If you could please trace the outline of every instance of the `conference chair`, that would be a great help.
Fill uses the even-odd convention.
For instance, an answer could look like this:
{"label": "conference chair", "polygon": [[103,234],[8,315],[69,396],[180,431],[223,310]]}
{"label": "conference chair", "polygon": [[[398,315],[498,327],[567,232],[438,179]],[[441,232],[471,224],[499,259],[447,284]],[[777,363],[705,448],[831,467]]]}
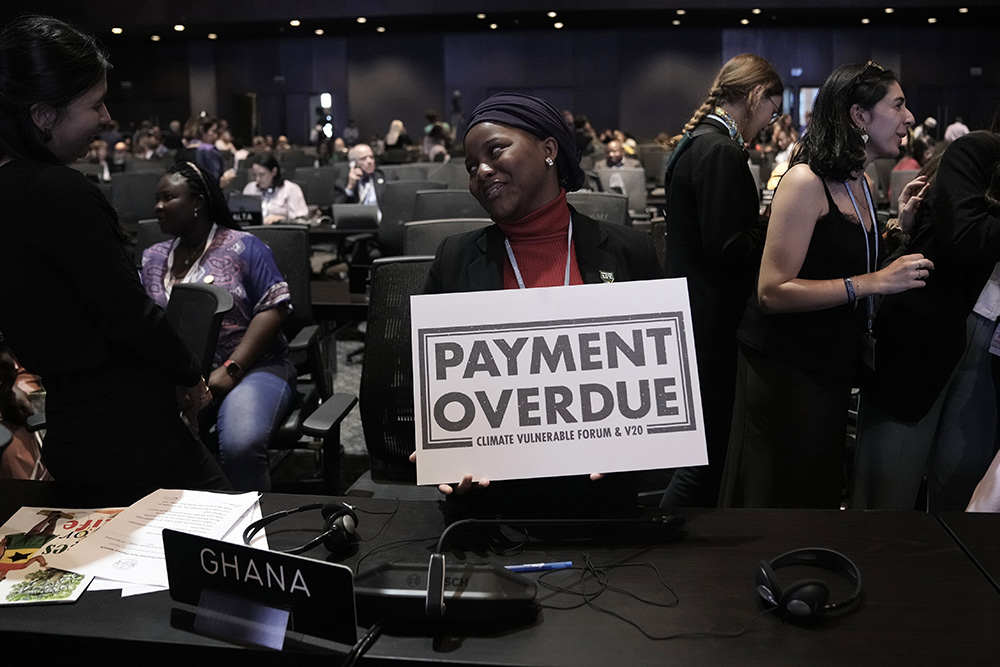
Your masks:
{"label": "conference chair", "polygon": [[425,180],[431,180],[430,173],[440,167],[439,163],[422,162],[420,163],[415,163],[384,165],[380,168],[384,175],[386,181]]}
{"label": "conference chair", "polygon": [[[336,200],[337,171],[331,167],[309,167],[295,168],[292,181],[301,187],[307,204],[316,206],[321,209],[328,209]],[[290,178],[286,174],[285,178]]]}
{"label": "conference chair", "polygon": [[366,334],[366,348],[359,393],[362,424],[371,468],[349,488],[348,492],[370,493],[377,497],[392,497],[422,499],[435,499],[439,496],[435,487],[415,487],[416,467],[407,459],[415,449],[414,408],[410,330],[410,295],[421,294],[432,260],[429,256],[382,258],[375,262],[370,293],[370,308]]}
{"label": "conference chair", "polygon": [[421,220],[405,223],[405,235],[404,250],[406,256],[433,256],[441,242],[444,238],[482,228],[493,223],[489,218],[448,218],[432,220]]}
{"label": "conference chair", "polygon": [[446,189],[416,191],[413,220],[435,220],[449,218],[471,218],[482,217],[486,214],[479,202],[468,190]]}
{"label": "conference chair", "polygon": [[285,178],[291,178],[299,169],[308,168],[314,168],[317,157],[313,154],[309,154],[300,149],[291,149],[293,150],[279,151],[277,155],[282,168],[282,172]]}
{"label": "conference chair", "polygon": [[453,159],[445,163],[433,163],[436,167],[430,171],[428,175],[428,179],[446,183],[448,189],[464,190],[468,190],[469,178],[469,174],[463,161],[459,159]]}
{"label": "conference chair", "polygon": [[322,440],[321,463],[323,492],[333,494],[338,491],[340,468],[340,422],[358,400],[354,396],[333,393],[333,366],[328,362],[335,342],[332,335],[325,335],[313,320],[311,298],[311,272],[309,264],[310,250],[307,225],[277,224],[244,228],[263,241],[271,248],[276,263],[289,286],[292,310],[282,329],[289,341],[291,358],[301,378],[289,412],[269,447],[289,453],[293,450],[310,449],[309,443],[303,441],[303,436]]}
{"label": "conference chair", "polygon": [[596,172],[601,182],[603,192],[617,192],[612,187],[612,182],[616,183],[621,182],[622,192],[628,199],[627,206],[628,210],[640,213],[645,213],[646,203],[646,173],[642,168],[634,167],[624,167],[616,169],[601,169]]}
{"label": "conference chair", "polygon": [[135,233],[138,221],[147,218],[154,207],[155,201],[156,187],[165,170],[162,172],[132,173],[126,172],[113,174],[111,184],[111,203],[117,212],[121,222],[129,232]]}
{"label": "conference chair", "polygon": [[206,377],[211,373],[214,355],[223,318],[228,311],[232,309],[234,301],[230,292],[220,286],[198,283],[180,283],[173,286],[164,316],[188,347],[199,359],[203,372]]}
{"label": "conference chair", "polygon": [[645,175],[647,183],[655,187],[664,187],[665,166],[666,161],[669,156],[669,151],[657,144],[643,144],[639,146],[639,159],[642,165]]}
{"label": "conference chair", "polygon": [[594,219],[611,223],[627,225],[631,223],[628,212],[628,198],[622,194],[607,192],[576,191],[567,193],[567,202],[580,213]]}
{"label": "conference chair", "polygon": [[445,189],[445,184],[440,182],[424,180],[402,181],[393,181],[387,180],[378,196],[379,206],[382,213],[379,237],[383,257],[403,254],[404,238],[403,224],[413,220],[417,192],[421,190]]}

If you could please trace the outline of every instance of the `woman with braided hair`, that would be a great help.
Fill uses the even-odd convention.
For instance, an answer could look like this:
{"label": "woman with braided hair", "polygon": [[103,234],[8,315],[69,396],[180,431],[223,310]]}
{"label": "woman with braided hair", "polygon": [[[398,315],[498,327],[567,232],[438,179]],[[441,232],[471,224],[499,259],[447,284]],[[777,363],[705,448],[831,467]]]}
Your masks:
{"label": "woman with braided hair", "polygon": [[763,247],[766,226],[759,216],[758,185],[749,168],[745,144],[781,115],[783,85],[775,68],[761,56],[743,54],[730,59],[719,71],[704,103],[697,109],[680,134],[667,143],[677,153],[666,180],[667,276],[687,278],[693,321],[709,461],[709,466],[677,470],[662,500],[663,507],[716,506],[729,437],[736,373],[736,331],[752,290]]}
{"label": "woman with braided hair", "polygon": [[192,162],[177,162],[157,184],[155,215],[163,232],[177,238],[155,244],[143,252],[142,281],[147,292],[156,304],[165,308],[174,284],[190,282],[212,284],[230,291],[234,298],[234,307],[224,316],[208,384],[214,400],[201,418],[202,426],[216,424],[221,465],[236,491],[269,491],[270,487],[267,446],[287,411],[295,391],[295,370],[288,357],[288,344],[280,329],[290,310],[290,290],[274,261],[270,248],[252,234],[236,229],[223,196],[213,176]]}

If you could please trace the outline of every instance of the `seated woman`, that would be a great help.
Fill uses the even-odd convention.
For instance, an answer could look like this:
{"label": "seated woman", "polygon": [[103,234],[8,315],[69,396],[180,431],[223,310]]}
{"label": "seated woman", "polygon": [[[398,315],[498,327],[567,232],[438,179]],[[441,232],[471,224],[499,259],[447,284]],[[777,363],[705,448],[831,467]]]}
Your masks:
{"label": "seated woman", "polygon": [[280,165],[274,155],[267,154],[255,157],[252,166],[254,180],[245,186],[243,194],[262,196],[262,211],[264,225],[288,220],[308,217],[308,208],[300,186],[283,178]]}
{"label": "seated woman", "polygon": [[[602,278],[612,274],[615,281],[641,280],[663,277],[650,236],[630,227],[599,222],[580,214],[567,204],[566,191],[579,189],[585,180],[574,134],[558,110],[542,99],[515,93],[501,93],[488,98],[473,111],[465,139],[466,167],[470,175],[469,188],[494,222],[490,227],[446,238],[438,248],[424,292],[439,293],[544,287],[603,282]],[[594,484],[585,478],[563,477],[556,480],[514,480],[501,482],[470,495],[480,502],[492,501],[491,508],[524,513],[534,508],[547,512],[576,513],[615,512],[635,505],[635,489],[627,475],[613,475]],[[466,493],[473,485],[472,475],[466,475],[457,488],[441,486],[442,493]],[[489,485],[488,480],[478,480],[481,488]]]}
{"label": "seated woman", "polygon": [[164,308],[176,283],[199,282],[223,287],[233,294],[235,304],[223,321],[215,356],[215,367],[208,381],[217,415],[220,462],[234,489],[268,491],[270,486],[266,447],[288,409],[294,393],[295,371],[288,357],[288,345],[280,330],[291,306],[288,286],[274,262],[270,249],[253,235],[234,229],[224,198],[216,183],[190,161],[174,164],[157,185],[155,213],[162,231],[177,238],[154,245],[143,252],[142,281],[149,296]]}

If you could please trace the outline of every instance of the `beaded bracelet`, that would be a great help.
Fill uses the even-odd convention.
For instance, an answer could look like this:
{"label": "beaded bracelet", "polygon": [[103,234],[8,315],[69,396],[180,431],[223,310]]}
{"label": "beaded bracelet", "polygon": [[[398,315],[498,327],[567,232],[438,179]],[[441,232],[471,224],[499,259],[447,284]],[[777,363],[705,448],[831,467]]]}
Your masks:
{"label": "beaded bracelet", "polygon": [[846,277],[844,280],[848,298],[848,305],[856,305],[857,297],[853,281],[851,277]]}

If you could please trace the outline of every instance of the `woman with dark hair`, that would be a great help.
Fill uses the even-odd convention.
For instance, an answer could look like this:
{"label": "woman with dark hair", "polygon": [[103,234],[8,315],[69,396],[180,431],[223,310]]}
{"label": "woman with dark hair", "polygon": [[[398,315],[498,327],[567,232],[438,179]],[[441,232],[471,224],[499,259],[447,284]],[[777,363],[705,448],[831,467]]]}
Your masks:
{"label": "woman with dark hair", "polygon": [[[726,506],[836,508],[842,501],[845,442],[850,389],[857,385],[862,359],[871,366],[875,344],[871,332],[876,296],[922,287],[934,264],[920,254],[904,255],[882,270],[878,269],[883,250],[869,185],[863,175],[865,167],[876,158],[894,157],[914,120],[895,75],[871,61],[864,65],[847,65],[834,70],[817,95],[810,128],[775,193],[758,282],[757,299],[751,299],[738,332],[740,354],[731,441],[726,466],[723,502]],[[915,179],[900,196],[900,226],[908,232],[926,183]]]}
{"label": "woman with dark hair", "polygon": [[252,165],[254,180],[245,186],[242,194],[255,195],[262,197],[262,211],[264,225],[286,220],[307,218],[308,208],[300,186],[283,178],[280,165],[276,158],[270,154],[254,157]]}
{"label": "woman with dark hair", "polygon": [[267,445],[287,411],[295,388],[295,371],[288,357],[288,344],[280,330],[291,306],[288,286],[275,264],[270,249],[254,235],[236,229],[218,186],[192,162],[177,163],[158,182],[155,213],[162,231],[177,238],[156,244],[143,252],[142,280],[148,294],[159,305],[165,307],[174,284],[191,282],[210,283],[227,289],[234,296],[234,307],[223,320],[209,385],[212,391],[222,467],[236,490],[270,490]]}
{"label": "woman with dark hair", "polygon": [[764,242],[766,222],[759,214],[759,185],[749,169],[746,144],[781,115],[783,85],[775,68],[761,56],[742,54],[731,59],[720,69],[705,100],[679,134],[667,144],[679,153],[666,177],[667,277],[687,277],[693,319],[709,464],[698,468],[677,469],[660,504],[665,507],[717,505],[729,438],[736,376],[736,331],[753,288]]}
{"label": "woman with dark hair", "polygon": [[[495,223],[479,230],[446,238],[439,246],[424,290],[429,294],[574,285],[603,282],[653,279],[663,277],[650,236],[627,226],[601,223],[577,212],[567,203],[566,192],[579,189],[585,180],[573,131],[558,110],[542,99],[516,93],[499,93],[482,102],[470,116],[465,141],[465,164],[469,174],[469,189]],[[565,512],[620,511],[623,504],[635,509],[635,492],[625,475],[614,475],[593,485],[588,479],[571,477],[554,480],[507,480],[471,495],[484,502],[511,506],[523,513],[529,504],[536,512],[560,506]],[[466,475],[456,489],[463,494],[473,486],[472,475]],[[445,485],[440,490],[451,494],[452,487]],[[488,486],[487,480],[479,480],[479,486]]]}
{"label": "woman with dark hair", "polygon": [[84,155],[95,134],[110,118],[104,103],[110,62],[92,37],[60,21],[48,17],[28,16],[9,22],[0,33],[0,199],[8,213],[0,226],[0,328],[18,359],[41,377],[47,392],[44,461],[57,481],[101,485],[134,485],[145,488],[229,488],[218,466],[180,419],[180,408],[199,410],[211,398],[197,361],[141,288],[115,212],[94,184],[66,165]]}

